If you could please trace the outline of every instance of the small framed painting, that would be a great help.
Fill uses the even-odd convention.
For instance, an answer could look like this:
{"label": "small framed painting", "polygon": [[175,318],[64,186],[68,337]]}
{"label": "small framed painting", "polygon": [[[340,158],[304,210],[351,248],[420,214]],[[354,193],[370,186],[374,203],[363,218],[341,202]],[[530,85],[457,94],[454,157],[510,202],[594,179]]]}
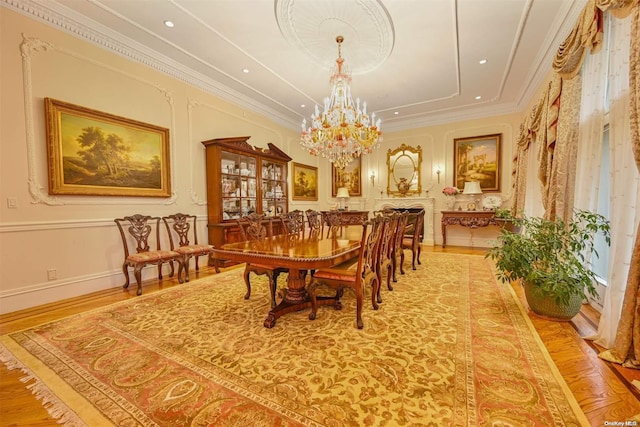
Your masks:
{"label": "small framed painting", "polygon": [[500,186],[501,134],[493,134],[489,135],[454,139],[454,186],[463,192],[466,181],[479,181],[482,192],[500,192]]}
{"label": "small framed painting", "polygon": [[294,162],[292,163],[293,189],[292,200],[299,200],[318,201],[318,171],[317,167],[310,166]]}
{"label": "small framed painting", "polygon": [[361,157],[358,157],[343,169],[336,168],[333,164],[331,164],[332,174],[332,197],[337,197],[338,188],[344,187],[348,188],[350,197],[362,196],[361,177]]}

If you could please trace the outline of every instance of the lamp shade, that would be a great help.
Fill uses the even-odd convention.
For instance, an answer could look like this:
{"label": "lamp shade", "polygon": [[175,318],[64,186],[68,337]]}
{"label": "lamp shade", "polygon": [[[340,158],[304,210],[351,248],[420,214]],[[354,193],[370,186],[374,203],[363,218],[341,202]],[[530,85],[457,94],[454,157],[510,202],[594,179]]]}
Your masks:
{"label": "lamp shade", "polygon": [[482,194],[482,191],[480,187],[480,183],[477,181],[467,181],[466,183],[465,181],[465,186],[463,192],[463,194]]}
{"label": "lamp shade", "polygon": [[339,198],[349,198],[349,192],[347,187],[341,187],[339,188],[338,188],[336,197]]}

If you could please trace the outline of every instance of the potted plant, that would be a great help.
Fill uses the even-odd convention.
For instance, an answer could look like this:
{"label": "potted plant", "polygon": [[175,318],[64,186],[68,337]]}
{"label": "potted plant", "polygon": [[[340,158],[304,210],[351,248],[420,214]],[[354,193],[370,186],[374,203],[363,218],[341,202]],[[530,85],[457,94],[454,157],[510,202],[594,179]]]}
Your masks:
{"label": "potted plant", "polygon": [[503,229],[495,245],[489,250],[486,256],[496,262],[498,278],[504,281],[520,280],[524,288],[527,302],[534,313],[560,320],[569,320],[579,312],[583,301],[587,298],[587,293],[596,296],[595,277],[589,262],[591,256],[598,256],[594,246],[594,239],[597,234],[602,234],[609,245],[610,241],[610,227],[608,221],[601,215],[587,211],[581,210],[575,212],[569,223],[560,219],[550,220],[538,217],[523,217],[518,219],[523,232],[515,233]]}

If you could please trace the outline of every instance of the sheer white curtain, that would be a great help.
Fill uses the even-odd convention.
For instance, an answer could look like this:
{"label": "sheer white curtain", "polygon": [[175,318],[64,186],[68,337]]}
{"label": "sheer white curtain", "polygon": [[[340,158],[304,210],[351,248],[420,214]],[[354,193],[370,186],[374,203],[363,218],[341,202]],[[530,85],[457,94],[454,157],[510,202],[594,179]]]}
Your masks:
{"label": "sheer white curtain", "polygon": [[[574,204],[575,208],[596,211],[598,200],[600,179],[600,168],[602,157],[604,119],[605,115],[608,46],[604,46],[598,53],[587,55],[582,66],[582,93],[579,128],[579,139],[577,161],[575,197]],[[605,37],[605,43],[609,38]]]}
{"label": "sheer white curtain", "polygon": [[640,178],[633,155],[629,119],[630,115],[629,104],[629,55],[631,31],[631,16],[624,19],[611,19],[609,74],[608,78],[609,86],[608,92],[609,104],[609,136],[611,163],[611,190],[610,195],[611,211],[611,248],[609,268],[608,287],[605,296],[603,310],[595,342],[606,348],[613,346],[620,315],[633,248],[635,233],[640,222],[640,210],[637,205],[640,198]]}

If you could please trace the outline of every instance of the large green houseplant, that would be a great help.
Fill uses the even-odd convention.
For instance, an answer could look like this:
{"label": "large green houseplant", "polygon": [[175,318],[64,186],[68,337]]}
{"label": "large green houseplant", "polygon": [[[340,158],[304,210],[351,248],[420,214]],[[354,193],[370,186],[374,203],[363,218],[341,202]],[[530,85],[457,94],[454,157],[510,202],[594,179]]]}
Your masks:
{"label": "large green houseplant", "polygon": [[498,278],[504,281],[521,280],[524,286],[527,300],[531,308],[535,313],[561,319],[569,319],[576,315],[580,309],[582,301],[587,298],[587,294],[596,296],[595,277],[589,261],[592,256],[598,256],[594,246],[594,239],[597,234],[602,234],[609,245],[610,239],[610,227],[608,221],[601,215],[587,211],[581,210],[575,212],[571,221],[567,222],[560,219],[550,220],[538,217],[524,217],[516,219],[523,230],[515,233],[503,228],[495,246],[488,251],[487,256],[495,261]]}

